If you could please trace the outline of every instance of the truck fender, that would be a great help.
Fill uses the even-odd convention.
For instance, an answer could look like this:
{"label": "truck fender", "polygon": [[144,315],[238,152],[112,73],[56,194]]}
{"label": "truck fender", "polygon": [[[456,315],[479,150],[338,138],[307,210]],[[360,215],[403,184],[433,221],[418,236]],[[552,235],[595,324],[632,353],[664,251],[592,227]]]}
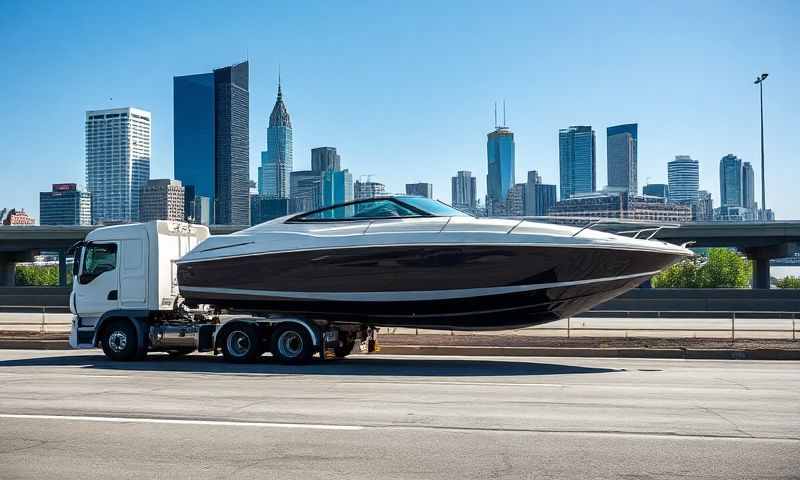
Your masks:
{"label": "truck fender", "polygon": [[148,335],[147,321],[149,317],[149,312],[140,310],[111,310],[104,313],[100,318],[97,323],[92,343],[95,347],[99,346],[99,334],[107,322],[120,318],[124,318],[130,320],[136,330],[138,342],[137,342],[139,353],[143,354],[147,351],[148,347],[147,343]]}
{"label": "truck fender", "polygon": [[233,322],[239,322],[257,324],[261,324],[266,323],[274,325],[282,323],[295,323],[303,326],[308,332],[312,340],[313,347],[319,347],[321,338],[321,335],[316,325],[311,322],[296,318],[289,318],[278,317],[274,318],[269,318],[265,319],[261,318],[239,318],[230,320],[218,326],[214,332],[213,337],[213,344],[216,348],[220,348],[219,346],[218,335],[225,326]]}

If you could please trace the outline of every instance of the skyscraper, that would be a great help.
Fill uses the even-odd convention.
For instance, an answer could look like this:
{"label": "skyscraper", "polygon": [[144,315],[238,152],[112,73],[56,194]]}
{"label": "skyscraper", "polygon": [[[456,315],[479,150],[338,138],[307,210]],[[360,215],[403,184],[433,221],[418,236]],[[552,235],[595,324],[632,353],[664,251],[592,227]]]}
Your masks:
{"label": "skyscraper", "polygon": [[140,189],[149,178],[151,151],[151,113],[139,109],[129,107],[116,109],[87,111],[85,123],[86,143],[86,181],[87,189],[92,195],[92,223],[110,222],[115,223],[137,221],[139,212],[139,199]]}
{"label": "skyscraper", "polygon": [[184,201],[184,188],[179,180],[163,179],[154,179],[147,182],[141,189],[140,208],[140,221],[144,222],[156,220],[183,221],[186,217],[184,210],[185,206]]}
{"label": "skyscraper", "polygon": [[590,193],[596,191],[596,156],[595,133],[591,126],[572,126],[566,129],[559,130],[559,160],[561,191],[560,198],[563,200],[568,199],[577,194]]}
{"label": "skyscraper", "polygon": [[744,208],[752,209],[756,209],[756,203],[754,189],[755,181],[754,174],[754,170],[750,162],[743,162],[742,173],[742,202]]}
{"label": "skyscraper", "polygon": [[694,201],[698,199],[699,179],[699,162],[686,155],[676,155],[674,160],[668,162],[668,175],[669,199],[671,202]]}
{"label": "skyscraper", "polygon": [[192,198],[187,201],[200,205],[209,202],[213,214],[212,223],[249,225],[249,65],[247,61],[232,66],[216,69],[211,73],[174,77],[174,168],[176,180],[180,180]]}
{"label": "skyscraper", "polygon": [[334,147],[320,147],[311,149],[312,159],[312,171],[319,173],[329,170],[337,171],[341,170],[341,161],[340,156]]}
{"label": "skyscraper", "polygon": [[648,184],[643,187],[643,194],[646,196],[654,196],[663,198],[667,199],[670,198],[669,193],[669,186],[666,184]]}
{"label": "skyscraper", "polygon": [[321,187],[322,197],[321,202],[323,207],[347,202],[353,200],[353,185],[352,176],[349,171],[347,169],[338,171],[327,170],[322,174]]}
{"label": "skyscraper", "polygon": [[280,78],[278,84],[277,98],[269,119],[267,131],[267,150],[262,152],[259,170],[259,193],[271,198],[290,198],[290,172],[292,171],[293,155],[292,127],[290,117],[283,99]]}
{"label": "skyscraper", "polygon": [[556,185],[552,184],[543,184],[541,177],[535,169],[534,171],[528,171],[527,183],[525,185],[525,202],[524,215],[529,216],[544,216],[548,214],[549,209],[555,205],[556,201]]}
{"label": "skyscraper", "polygon": [[291,213],[298,212],[303,212],[313,210],[321,206],[321,189],[322,173],[311,170],[304,170],[290,172],[290,197],[289,210]]}
{"label": "skyscraper", "polygon": [[728,154],[723,157],[720,161],[720,203],[722,207],[742,207],[742,187],[743,183],[742,174],[742,161],[734,155]]}
{"label": "skyscraper", "polygon": [[432,198],[432,191],[433,187],[431,183],[420,182],[420,183],[405,184],[407,185],[405,187],[407,195],[416,195],[425,197]]}
{"label": "skyscraper", "polygon": [[72,183],[52,184],[52,192],[40,192],[40,225],[91,225],[91,196],[88,192],[79,190],[76,184]]}
{"label": "skyscraper", "polygon": [[637,172],[638,124],[630,124],[614,126],[607,128],[607,163],[608,187],[623,189],[633,195],[638,194]]}
{"label": "skyscraper", "polygon": [[515,183],[515,151],[514,134],[506,126],[498,126],[495,130],[487,134],[487,160],[488,164],[487,185],[487,207],[491,216],[493,209],[495,205],[505,204],[508,193]]}
{"label": "skyscraper", "polygon": [[451,202],[454,207],[460,209],[472,210],[476,208],[477,204],[476,178],[472,176],[471,171],[458,171],[456,176],[451,178]]}

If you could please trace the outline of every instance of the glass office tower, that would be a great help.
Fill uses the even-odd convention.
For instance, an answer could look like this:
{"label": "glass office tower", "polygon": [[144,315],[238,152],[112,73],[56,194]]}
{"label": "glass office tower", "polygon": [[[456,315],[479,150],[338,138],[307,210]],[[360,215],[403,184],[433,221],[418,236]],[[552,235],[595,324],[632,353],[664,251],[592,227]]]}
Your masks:
{"label": "glass office tower", "polygon": [[249,66],[248,61],[231,66],[217,69],[210,73],[174,77],[174,176],[194,195],[186,201],[200,204],[210,203],[211,223],[245,225],[249,224],[250,205],[249,194]]}
{"label": "glass office tower", "polygon": [[634,123],[609,127],[607,131],[607,164],[608,186],[617,189],[622,189],[632,195],[638,194],[637,168],[638,124]]}
{"label": "glass office tower", "polygon": [[508,196],[508,192],[513,186],[515,182],[515,151],[514,134],[506,127],[498,127],[493,131],[487,134],[487,161],[488,165],[487,184],[487,207],[497,204],[504,204]]}
{"label": "glass office tower", "polygon": [[720,159],[720,202],[722,207],[742,207],[742,161],[734,155],[728,154]]}
{"label": "glass office tower", "polygon": [[561,200],[566,200],[577,194],[590,193],[596,191],[596,156],[595,133],[591,126],[572,126],[566,129],[559,130],[559,161],[561,192],[560,196]]}

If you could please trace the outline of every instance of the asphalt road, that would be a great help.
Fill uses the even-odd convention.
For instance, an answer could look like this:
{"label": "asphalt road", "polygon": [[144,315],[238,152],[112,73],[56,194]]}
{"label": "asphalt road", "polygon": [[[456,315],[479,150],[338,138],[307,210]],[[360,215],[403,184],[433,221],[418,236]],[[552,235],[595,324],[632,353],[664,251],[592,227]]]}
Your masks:
{"label": "asphalt road", "polygon": [[109,363],[95,352],[0,351],[0,479],[248,478],[373,478],[390,479],[437,478],[800,478],[800,362],[646,360],[642,359],[490,358],[358,356],[341,362],[293,367],[278,365],[267,359],[256,365],[236,366],[202,354],[179,360],[160,359],[155,354],[142,363]]}

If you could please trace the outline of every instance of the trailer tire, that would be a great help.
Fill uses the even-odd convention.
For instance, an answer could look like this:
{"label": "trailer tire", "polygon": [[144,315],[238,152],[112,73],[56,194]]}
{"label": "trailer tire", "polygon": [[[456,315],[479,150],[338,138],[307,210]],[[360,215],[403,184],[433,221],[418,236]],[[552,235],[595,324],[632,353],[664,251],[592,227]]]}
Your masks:
{"label": "trailer tire", "polygon": [[227,326],[223,331],[221,342],[223,356],[226,361],[234,363],[251,363],[256,361],[263,353],[262,346],[262,340],[257,328],[250,324],[240,322],[236,322],[235,324]]}
{"label": "trailer tire", "polygon": [[303,325],[292,323],[280,324],[273,329],[270,342],[270,352],[279,362],[287,364],[298,364],[310,361],[315,351],[312,339],[307,330]]}
{"label": "trailer tire", "polygon": [[138,353],[138,340],[136,328],[129,320],[123,319],[112,320],[112,322],[103,328],[100,338],[100,342],[105,355],[112,360],[117,361],[130,361],[140,359]]}

